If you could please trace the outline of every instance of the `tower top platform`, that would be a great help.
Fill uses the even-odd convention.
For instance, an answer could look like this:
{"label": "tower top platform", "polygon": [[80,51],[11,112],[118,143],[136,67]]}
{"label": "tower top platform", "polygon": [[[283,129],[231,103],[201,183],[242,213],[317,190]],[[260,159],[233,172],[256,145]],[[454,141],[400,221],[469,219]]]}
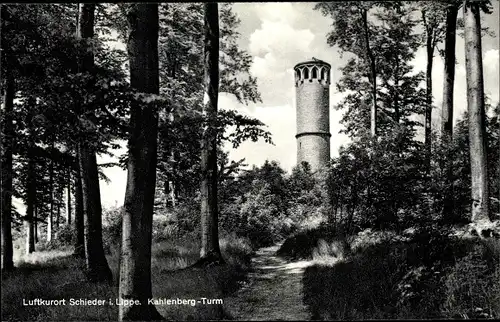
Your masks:
{"label": "tower top platform", "polygon": [[294,66],[294,69],[298,67],[300,67],[304,65],[317,64],[321,65],[325,65],[331,68],[331,65],[328,63],[322,60],[318,59],[314,57],[310,58],[312,59],[302,62],[299,63]]}

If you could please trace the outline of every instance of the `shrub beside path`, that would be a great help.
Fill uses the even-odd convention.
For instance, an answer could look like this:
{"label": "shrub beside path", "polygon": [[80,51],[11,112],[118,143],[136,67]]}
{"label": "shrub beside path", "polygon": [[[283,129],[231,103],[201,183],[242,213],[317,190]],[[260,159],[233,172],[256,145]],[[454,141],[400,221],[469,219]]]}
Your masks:
{"label": "shrub beside path", "polygon": [[230,315],[236,320],[310,320],[311,316],[307,308],[303,303],[302,282],[302,278],[305,267],[312,265],[312,261],[301,261],[288,263],[283,259],[275,255],[281,244],[272,246],[259,249],[252,261],[252,269],[248,276],[248,280],[242,288],[232,296],[225,300],[225,307]]}

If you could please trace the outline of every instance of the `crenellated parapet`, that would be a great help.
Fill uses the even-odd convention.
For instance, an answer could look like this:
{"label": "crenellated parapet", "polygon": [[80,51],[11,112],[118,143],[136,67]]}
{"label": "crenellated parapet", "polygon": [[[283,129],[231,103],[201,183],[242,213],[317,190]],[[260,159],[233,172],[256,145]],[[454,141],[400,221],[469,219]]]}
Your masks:
{"label": "crenellated parapet", "polygon": [[297,64],[294,68],[295,72],[295,85],[296,87],[302,84],[307,83],[319,83],[325,86],[330,86],[330,71],[331,67],[330,64],[320,60],[312,60]]}

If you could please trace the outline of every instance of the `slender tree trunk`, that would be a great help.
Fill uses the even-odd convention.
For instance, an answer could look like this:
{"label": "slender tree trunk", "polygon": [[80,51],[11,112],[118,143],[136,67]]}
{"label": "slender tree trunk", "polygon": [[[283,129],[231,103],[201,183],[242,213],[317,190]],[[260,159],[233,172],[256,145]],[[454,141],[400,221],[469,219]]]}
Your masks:
{"label": "slender tree trunk", "polygon": [[[103,247],[102,232],[102,210],[100,196],[100,191],[95,148],[93,148],[92,142],[87,142],[83,138],[78,141],[79,160],[82,182],[85,236],[85,246],[87,277],[92,281],[112,280],[112,274],[106,259]],[[89,39],[94,37],[94,22],[95,4],[84,3],[81,6],[77,36],[82,39]],[[86,52],[79,62],[79,72],[93,73],[94,67],[94,58],[92,52]],[[82,116],[86,106],[81,106]]]}
{"label": "slender tree trunk", "polygon": [[177,207],[176,206],[176,199],[175,190],[175,186],[173,181],[169,181],[168,185],[169,183],[170,196],[172,207],[173,208]]}
{"label": "slender tree trunk", "polygon": [[39,242],[39,234],[40,236],[39,230],[38,217],[39,219],[38,212],[38,204],[36,203],[35,202],[34,209],[33,223],[34,229],[33,227],[34,233],[34,240],[35,244]]}
{"label": "slender tree trunk", "polygon": [[[74,223],[75,239],[74,255],[79,258],[85,258],[85,251],[84,224],[84,218],[83,199],[82,182],[80,170],[78,164],[77,166],[75,178],[75,219]],[[78,153],[76,158],[79,159]]]}
{"label": "slender tree trunk", "polygon": [[218,227],[217,180],[217,143],[216,139],[217,135],[216,131],[218,91],[219,83],[219,36],[218,3],[205,3],[204,24],[205,35],[204,40],[204,85],[205,89],[203,109],[204,123],[201,144],[201,240],[201,247],[200,256],[202,260],[206,259],[210,262],[218,261],[222,261],[222,257],[219,246]]}
{"label": "slender tree trunk", "polygon": [[432,144],[431,140],[432,128],[432,101],[433,97],[432,94],[432,72],[433,68],[434,46],[433,32],[432,27],[426,26],[426,51],[427,55],[426,78],[426,96],[425,119],[425,133],[424,144],[426,153],[425,158],[426,163],[425,165],[427,173],[431,172],[430,171],[431,161],[431,150]]}
{"label": "slender tree trunk", "polygon": [[61,214],[61,208],[60,203],[57,203],[56,208],[57,206],[56,221],[55,220],[56,229],[60,228],[59,227],[60,220]]}
{"label": "slender tree trunk", "polygon": [[66,224],[71,226],[72,222],[72,215],[71,196],[71,171],[70,168],[67,172],[68,177],[67,178],[66,198]]}
{"label": "slender tree trunk", "polygon": [[372,137],[376,137],[377,133],[377,93],[376,70],[376,64],[374,56],[370,46],[369,35],[369,31],[367,15],[367,10],[363,8],[362,15],[363,23],[364,27],[365,41],[366,53],[369,61],[370,67],[370,75],[372,88],[371,92],[372,96],[372,104],[370,114],[370,132]]}
{"label": "slender tree trunk", "polygon": [[[35,242],[34,219],[34,209],[36,201],[35,163],[34,156],[34,130],[32,122],[33,120],[33,111],[30,111],[30,115],[28,119],[29,142],[28,143],[28,160],[27,179],[26,183],[27,187],[27,203],[25,220],[26,240],[26,251],[28,254],[35,251]],[[28,108],[34,109],[34,100],[30,98],[28,101]]]}
{"label": "slender tree trunk", "polygon": [[[458,5],[450,5],[447,9],[445,42],[444,71],[443,96],[441,130],[441,139],[444,146],[449,147],[451,143],[453,132],[453,106],[455,71],[456,24],[457,26]],[[448,223],[453,220],[452,215],[454,206],[453,203],[453,178],[452,155],[449,150],[442,166],[444,176],[445,187],[443,202],[443,217]]]}
{"label": "slender tree trunk", "polygon": [[464,6],[465,38],[466,73],[467,89],[467,98],[469,122],[469,131],[471,174],[472,213],[471,220],[475,223],[489,221],[489,198],[487,168],[487,157],[486,134],[483,73],[481,45],[480,9],[479,3],[467,0]]}
{"label": "slender tree trunk", "polygon": [[53,235],[53,225],[54,227],[53,218],[53,207],[54,203],[53,192],[54,180],[53,178],[54,174],[54,170],[53,161],[50,161],[49,168],[49,187],[50,191],[49,196],[49,200],[50,204],[49,209],[49,214],[47,218],[47,241],[51,242]]}
{"label": "slender tree trunk", "polygon": [[[127,183],[124,205],[120,265],[119,288],[119,299],[139,300],[142,305],[119,306],[119,320],[159,320],[163,318],[153,305],[148,304],[148,299],[152,297],[151,269],[152,219],[153,215],[156,180],[158,115],[156,103],[145,103],[136,101],[131,104],[130,133],[128,144],[129,153]],[[158,4],[129,4],[127,10],[127,15],[129,34],[127,47],[130,61],[130,81],[131,87],[142,93],[159,94],[158,38],[159,28]]]}
{"label": "slender tree trunk", "polygon": [[454,104],[453,99],[454,91],[455,69],[455,64],[456,30],[458,10],[458,5],[450,5],[447,9],[445,44],[444,71],[443,96],[441,131],[443,140],[449,141],[451,139],[453,131],[453,106]]}
{"label": "slender tree trunk", "polygon": [[15,135],[13,125],[13,102],[15,95],[15,80],[7,70],[4,99],[4,118],[1,145],[2,143],[1,186],[1,210],[2,214],[1,231],[1,248],[2,255],[1,260],[2,266],[2,270],[9,271],[14,269],[13,258],[13,254],[12,231],[11,226],[12,214],[13,170],[13,142]]}

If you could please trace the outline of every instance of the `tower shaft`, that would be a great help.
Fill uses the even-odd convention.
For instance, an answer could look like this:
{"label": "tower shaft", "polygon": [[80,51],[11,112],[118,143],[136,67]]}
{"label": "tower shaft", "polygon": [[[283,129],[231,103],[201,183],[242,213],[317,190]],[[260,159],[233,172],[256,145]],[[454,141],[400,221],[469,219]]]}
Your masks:
{"label": "tower shaft", "polygon": [[328,164],[330,157],[330,148],[329,101],[330,71],[330,65],[320,60],[313,60],[306,62],[300,63],[295,66],[296,102],[297,124],[297,163],[307,162],[313,172]]}

